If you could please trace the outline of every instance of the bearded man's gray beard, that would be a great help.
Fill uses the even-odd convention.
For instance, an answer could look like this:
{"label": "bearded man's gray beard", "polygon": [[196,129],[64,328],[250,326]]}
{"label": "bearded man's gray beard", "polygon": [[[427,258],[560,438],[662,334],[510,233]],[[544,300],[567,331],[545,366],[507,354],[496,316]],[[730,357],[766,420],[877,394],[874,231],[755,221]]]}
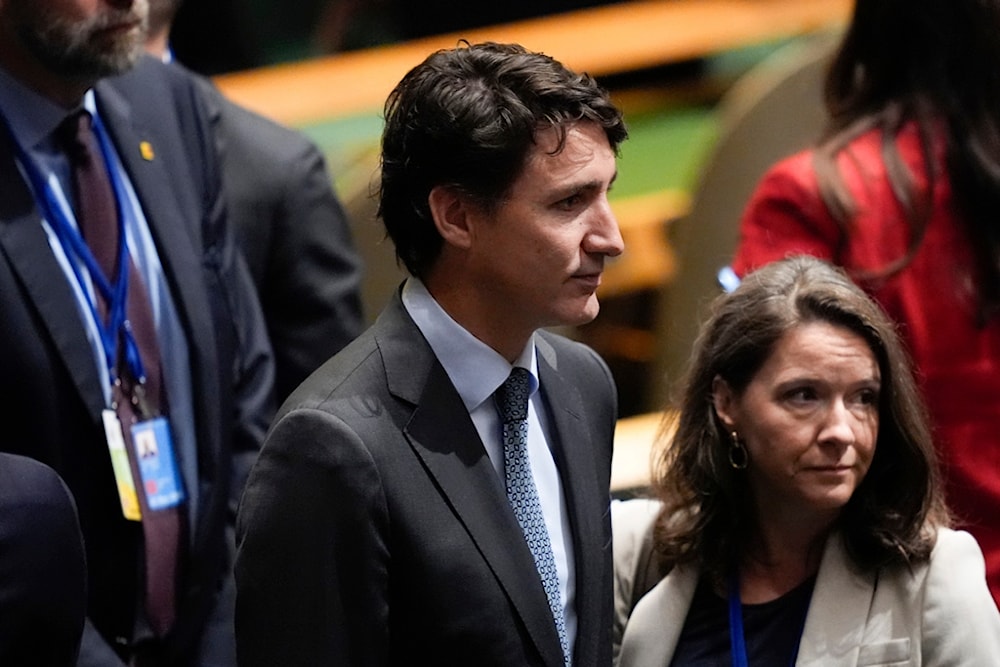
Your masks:
{"label": "bearded man's gray beard", "polygon": [[[86,21],[72,21],[50,15],[38,6],[37,0],[5,0],[18,35],[27,49],[50,70],[62,76],[84,81],[95,81],[104,77],[123,73],[133,67],[142,54],[148,30],[148,0],[137,0],[127,11],[110,8]],[[113,35],[103,32],[110,27],[136,22],[140,25],[130,30]]]}

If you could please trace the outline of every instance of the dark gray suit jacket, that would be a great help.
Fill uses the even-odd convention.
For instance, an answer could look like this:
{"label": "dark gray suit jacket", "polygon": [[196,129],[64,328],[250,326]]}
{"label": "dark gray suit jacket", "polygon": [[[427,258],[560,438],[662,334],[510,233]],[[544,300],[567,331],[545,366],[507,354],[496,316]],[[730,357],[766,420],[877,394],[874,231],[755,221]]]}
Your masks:
{"label": "dark gray suit jacket", "polygon": [[[261,315],[246,269],[227,228],[214,147],[209,139],[207,116],[189,77],[148,57],[128,73],[95,85],[96,103],[142,205],[187,341],[190,356],[197,445],[197,503],[188,503],[187,519],[193,536],[182,571],[177,624],[156,652],[167,665],[198,665],[206,656],[233,652],[231,573],[235,503],[272,413],[273,365]],[[16,167],[9,137],[0,131],[0,351],[0,419],[5,433],[0,448],[46,462],[64,478],[76,501],[87,549],[89,602],[80,665],[120,665],[114,649],[128,642],[132,634],[140,567],[141,526],[123,519],[102,425],[103,393],[93,355],[73,292],[51,250],[32,196]],[[143,156],[142,141],[153,146],[152,160]]]}
{"label": "dark gray suit jacket", "polygon": [[356,251],[347,217],[335,194],[325,161],[317,146],[302,133],[280,125],[229,101],[206,78],[195,75],[204,94],[213,123],[214,137],[220,153],[222,181],[231,223],[243,252],[259,296],[275,357],[277,402],[282,402],[309,374],[360,334],[364,326],[360,294],[361,260]]}
{"label": "dark gray suit jacket", "polygon": [[[396,294],[374,326],[310,377],[283,406],[250,477],[238,517],[237,597],[237,639],[241,667],[311,665],[562,666],[564,660],[542,585],[500,479],[457,392]],[[614,385],[607,367],[591,349],[558,336],[538,334],[540,381],[556,436],[554,456],[564,487],[574,544],[578,623],[574,665],[581,667],[609,666],[612,613],[609,479],[616,406]]]}

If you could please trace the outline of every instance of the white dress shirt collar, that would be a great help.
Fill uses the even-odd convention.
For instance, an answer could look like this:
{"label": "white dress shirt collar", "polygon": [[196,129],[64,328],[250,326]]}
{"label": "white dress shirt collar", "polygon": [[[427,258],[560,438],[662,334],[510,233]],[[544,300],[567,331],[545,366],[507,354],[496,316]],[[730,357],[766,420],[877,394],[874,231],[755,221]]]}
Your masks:
{"label": "white dress shirt collar", "polygon": [[403,305],[422,333],[457,390],[466,408],[470,413],[491,397],[498,387],[506,380],[514,366],[523,367],[530,372],[531,392],[533,396],[539,387],[534,335],[530,339],[522,352],[513,365],[497,352],[474,336],[457,322],[436,302],[423,283],[418,278],[412,277],[406,281],[402,291]]}

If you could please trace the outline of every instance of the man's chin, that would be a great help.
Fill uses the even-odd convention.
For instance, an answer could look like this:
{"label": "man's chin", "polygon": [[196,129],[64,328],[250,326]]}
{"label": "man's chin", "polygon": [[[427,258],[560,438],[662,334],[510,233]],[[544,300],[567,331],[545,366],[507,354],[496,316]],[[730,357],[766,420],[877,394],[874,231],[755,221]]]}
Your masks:
{"label": "man's chin", "polygon": [[137,63],[143,52],[141,45],[136,45],[134,39],[128,39],[109,49],[81,49],[74,51],[40,53],[39,59],[46,63],[51,70],[61,73],[66,78],[90,83],[108,76],[114,76],[127,72]]}
{"label": "man's chin", "polygon": [[563,326],[583,326],[593,321],[599,313],[600,307],[598,299],[596,294],[593,294],[584,300],[576,304],[570,309],[563,313],[557,324]]}

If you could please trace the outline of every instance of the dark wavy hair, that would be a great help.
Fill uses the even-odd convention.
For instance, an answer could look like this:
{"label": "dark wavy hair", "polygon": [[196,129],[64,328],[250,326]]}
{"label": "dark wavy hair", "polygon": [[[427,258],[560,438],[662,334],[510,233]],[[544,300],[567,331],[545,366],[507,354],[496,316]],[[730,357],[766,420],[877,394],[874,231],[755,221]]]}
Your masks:
{"label": "dark wavy hair", "polygon": [[[960,215],[968,229],[978,266],[979,325],[985,324],[1000,308],[1000,156],[1000,0],[856,0],[853,17],[826,78],[825,97],[831,121],[815,155],[814,163],[823,200],[847,236],[855,205],[838,172],[835,159],[856,136],[875,128],[882,130],[882,155],[889,179],[912,233],[906,254],[862,279],[886,278],[907,266],[921,245],[930,216],[931,191],[943,172],[948,175]],[[927,189],[921,192],[898,152],[894,140],[901,128],[911,122],[917,122],[927,169]],[[944,144],[944,164],[936,164],[932,146]]]}
{"label": "dark wavy hair", "polygon": [[948,523],[931,436],[906,353],[890,318],[841,270],[813,257],[795,257],[768,264],[747,276],[735,291],[718,297],[696,343],[673,435],[658,452],[653,487],[665,504],[655,530],[655,546],[664,571],[681,562],[699,562],[705,573],[721,582],[742,555],[756,523],[745,472],[731,467],[728,457],[730,441],[727,429],[713,410],[713,380],[719,376],[740,396],[764,364],[781,338],[797,327],[810,322],[826,322],[849,330],[865,340],[879,364],[881,381],[877,443],[869,471],[841,512],[839,524],[850,557],[861,569],[872,569],[891,563],[906,563],[927,558],[934,544],[934,528]]}
{"label": "dark wavy hair", "polygon": [[501,202],[522,169],[539,130],[553,126],[560,134],[555,154],[563,148],[567,126],[581,120],[597,122],[604,130],[614,152],[628,135],[620,111],[590,75],[574,73],[549,56],[512,44],[482,43],[437,51],[405,75],[386,100],[378,213],[395,245],[397,259],[414,275],[422,278],[437,258],[443,242],[432,220],[428,200],[432,188],[444,184],[455,188],[490,212]]}

